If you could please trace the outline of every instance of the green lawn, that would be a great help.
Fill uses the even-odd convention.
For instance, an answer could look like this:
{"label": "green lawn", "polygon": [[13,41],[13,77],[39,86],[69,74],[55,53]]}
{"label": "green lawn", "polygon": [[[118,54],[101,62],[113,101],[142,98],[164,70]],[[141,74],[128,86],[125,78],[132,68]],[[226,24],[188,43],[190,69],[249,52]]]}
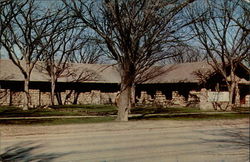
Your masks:
{"label": "green lawn", "polygon": [[11,124],[18,125],[30,125],[28,124],[37,125],[55,125],[70,124],[74,124],[91,123],[109,122],[111,122],[115,120],[115,117],[110,117],[104,116],[106,117],[92,117],[74,118],[62,118],[58,119],[53,118],[49,119],[16,119],[0,120],[0,124],[9,125],[13,125]]}
{"label": "green lawn", "polygon": [[180,113],[190,113],[205,112],[203,111],[202,111],[196,108],[184,107],[174,107],[164,108],[148,107],[136,107],[131,110],[132,115],[133,114],[145,114],[143,115],[148,114],[163,114]]}
{"label": "green lawn", "polygon": [[130,120],[209,120],[224,119],[228,119],[232,120],[234,119],[249,118],[250,113],[226,113],[220,112],[222,113],[214,114],[201,114],[203,113],[197,114],[183,114],[179,115],[175,114],[153,114],[144,116],[144,115],[141,116],[131,117]]}
{"label": "green lawn", "polygon": [[[112,105],[59,105],[55,106],[50,106],[50,107],[46,109],[38,108],[30,109],[26,111],[24,111],[20,108],[8,106],[4,106],[0,107],[0,117],[28,117],[49,116],[88,116],[95,115],[99,116],[110,115],[116,115],[117,113],[117,107],[116,107]],[[184,113],[202,112],[202,111],[195,108],[178,108],[180,107],[172,108],[165,108],[145,107],[138,107],[131,109],[131,113],[134,114],[155,114]]]}
{"label": "green lawn", "polygon": [[21,108],[8,106],[4,106],[0,107],[0,117],[30,117],[49,116],[80,116],[99,115],[112,115],[117,113],[116,107],[108,105],[61,105],[59,106],[51,106],[51,107],[47,109],[37,108],[26,110],[28,111],[23,111]]}
{"label": "green lawn", "polygon": [[[0,117],[38,117],[61,116],[84,116],[80,118],[75,117],[73,118],[67,118],[61,119],[56,118],[36,119],[0,119],[0,124],[43,124],[47,125],[62,124],[85,123],[90,123],[103,122],[114,121],[115,117],[110,115],[117,115],[117,107],[110,105],[61,105],[59,106],[52,106],[46,109],[36,108],[24,111],[20,108],[8,106],[4,106],[0,107]],[[207,111],[202,111],[196,108],[171,107],[167,108],[145,107],[138,107],[131,109],[131,114],[137,114],[137,116],[132,117],[128,120],[167,120],[203,120],[226,119],[230,119],[249,118],[249,108],[239,109],[239,113],[226,113],[222,112],[218,113],[208,114]],[[101,116],[99,117],[83,117],[85,116]],[[240,113],[244,111],[246,113]]]}

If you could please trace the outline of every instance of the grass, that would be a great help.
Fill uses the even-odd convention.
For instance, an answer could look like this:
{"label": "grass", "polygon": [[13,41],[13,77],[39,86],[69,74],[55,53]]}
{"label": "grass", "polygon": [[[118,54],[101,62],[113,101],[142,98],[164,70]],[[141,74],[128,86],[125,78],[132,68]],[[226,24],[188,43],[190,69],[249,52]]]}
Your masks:
{"label": "grass", "polygon": [[[24,111],[20,108],[8,106],[0,106],[0,117],[34,117],[57,116],[101,116],[99,117],[63,118],[63,119],[54,118],[40,119],[7,119],[9,120],[0,119],[0,124],[29,124],[52,125],[63,124],[92,123],[103,122],[114,121],[115,117],[108,116],[110,115],[117,115],[117,108],[112,105],[60,105],[58,106],[52,106],[48,109],[37,108]],[[130,110],[132,114],[142,114],[138,116],[131,117],[130,120],[134,121],[139,120],[203,120],[226,119],[230,119],[249,118],[249,113],[249,108],[241,108],[237,109],[239,113],[222,113],[224,112],[210,114],[206,113],[208,111],[203,111],[196,108],[170,107],[171,108],[141,107],[136,107]],[[242,112],[248,112],[248,113],[240,113]]]}
{"label": "grass", "polygon": [[17,119],[19,120],[12,119],[4,120],[0,120],[0,124],[9,125],[15,124],[16,125],[31,125],[29,124],[36,125],[57,125],[70,124],[74,124],[91,123],[98,123],[107,122],[111,122],[115,120],[115,117],[85,117],[81,118],[71,118],[49,119]]}
{"label": "grass", "polygon": [[54,116],[75,115],[80,115],[79,113],[73,112],[68,112],[56,111],[52,109],[30,109],[26,111],[24,111],[20,108],[14,107],[0,107],[0,117],[31,117],[48,116]]}
{"label": "grass", "polygon": [[116,107],[112,105],[57,105],[55,106],[51,106],[52,109],[63,112],[73,112],[84,113],[88,115],[113,115],[117,114],[117,107]]}
{"label": "grass", "polygon": [[163,114],[165,113],[169,114],[174,113],[190,113],[205,112],[196,108],[184,107],[186,108],[182,107],[176,107],[162,108],[158,107],[160,108],[150,107],[137,107],[132,109],[131,108],[131,113],[134,114]]}
{"label": "grass", "polygon": [[23,111],[21,108],[9,106],[4,106],[0,107],[0,117],[32,117],[51,116],[74,116],[103,115],[112,115],[117,113],[116,107],[108,105],[65,105],[61,106],[54,106],[48,109],[37,108],[26,110],[28,111]]}
{"label": "grass", "polygon": [[146,116],[142,115],[142,116],[131,117],[130,120],[209,120],[224,119],[228,119],[232,120],[234,119],[249,118],[249,113],[225,113],[221,112],[223,113],[213,114],[183,114],[179,115],[175,114],[168,114],[160,115],[155,114]]}
{"label": "grass", "polygon": [[240,112],[250,112],[250,107],[236,107],[238,108],[234,108],[233,111]]}
{"label": "grass", "polygon": [[[97,116],[112,115],[116,115],[117,113],[117,109],[115,106],[111,105],[58,105],[56,106],[52,106],[48,109],[37,108],[31,109],[24,111],[20,108],[8,106],[4,106],[0,107],[0,117],[32,117],[53,116],[89,116],[93,115]],[[166,114],[173,113],[187,113],[198,112],[202,112],[202,111],[195,108],[166,108],[144,107],[137,107],[132,109],[131,108],[131,113],[134,114],[157,114],[168,113]]]}
{"label": "grass", "polygon": [[57,105],[53,106],[50,106],[51,108],[59,110],[68,109],[66,110],[71,109],[82,109],[94,112],[107,111],[112,111],[118,109],[115,106],[111,105]]}

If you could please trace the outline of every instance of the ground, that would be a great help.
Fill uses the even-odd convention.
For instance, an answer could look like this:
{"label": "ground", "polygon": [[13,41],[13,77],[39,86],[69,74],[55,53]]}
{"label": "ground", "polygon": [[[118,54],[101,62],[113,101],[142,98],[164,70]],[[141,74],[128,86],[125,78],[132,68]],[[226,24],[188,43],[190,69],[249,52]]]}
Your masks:
{"label": "ground", "polygon": [[1,148],[2,159],[11,159],[17,161],[30,161],[34,160],[55,161],[97,161],[101,162],[122,161],[171,161],[185,162],[190,161],[194,162],[213,161],[224,162],[229,161],[236,162],[249,161],[249,119],[245,118],[246,119],[226,120],[184,121],[160,120],[135,121],[125,122],[115,122],[88,124],[80,124],[58,125],[47,126],[37,125],[0,125],[1,135]]}

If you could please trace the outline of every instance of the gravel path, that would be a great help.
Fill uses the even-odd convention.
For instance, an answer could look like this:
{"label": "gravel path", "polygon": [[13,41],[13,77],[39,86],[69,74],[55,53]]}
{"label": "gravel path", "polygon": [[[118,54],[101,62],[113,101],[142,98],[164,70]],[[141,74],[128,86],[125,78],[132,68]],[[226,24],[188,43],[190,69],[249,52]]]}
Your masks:
{"label": "gravel path", "polygon": [[19,161],[30,161],[34,160],[55,161],[97,161],[101,162],[120,161],[165,161],[191,162],[216,161],[230,161],[234,162],[249,161],[249,119],[238,119],[236,120],[222,120],[200,121],[173,121],[169,120],[151,121],[116,122],[92,124],[83,124],[48,126],[17,126],[13,125],[9,126],[4,125],[0,125],[1,136],[0,141],[0,154],[7,155],[14,151],[19,152],[11,155],[14,160]]}

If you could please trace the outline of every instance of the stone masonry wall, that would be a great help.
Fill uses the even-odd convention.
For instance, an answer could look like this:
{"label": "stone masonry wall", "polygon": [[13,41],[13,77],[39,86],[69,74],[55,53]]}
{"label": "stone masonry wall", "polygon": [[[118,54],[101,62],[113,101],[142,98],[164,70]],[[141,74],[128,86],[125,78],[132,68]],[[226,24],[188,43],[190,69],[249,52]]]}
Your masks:
{"label": "stone masonry wall", "polygon": [[164,94],[163,95],[161,91],[156,91],[156,94],[154,96],[154,102],[153,103],[157,105],[160,105],[165,106],[166,102],[166,96]]}
{"label": "stone masonry wall", "polygon": [[146,91],[141,91],[140,98],[138,97],[135,98],[137,99],[139,104],[152,104],[153,100],[150,94],[149,96]]}
{"label": "stone masonry wall", "polygon": [[171,106],[185,106],[187,105],[187,101],[184,99],[186,98],[181,95],[180,95],[178,91],[173,91],[172,94],[172,100],[167,100],[165,95],[160,91],[157,91],[153,98],[149,95],[148,95],[146,91],[142,91],[139,99],[139,97],[136,98],[138,102],[137,103],[139,104],[154,105],[166,107]]}
{"label": "stone masonry wall", "polygon": [[184,96],[180,95],[178,91],[172,91],[172,98],[171,102],[175,105],[186,106],[187,104],[186,100]]}
{"label": "stone masonry wall", "polygon": [[24,92],[11,92],[10,95],[10,99],[11,105],[18,106],[23,105],[23,102]]}
{"label": "stone masonry wall", "polygon": [[[110,93],[100,92],[102,91],[97,90],[93,90],[90,92],[82,92],[77,95],[76,95],[75,91],[71,91],[67,90],[68,91],[62,92],[60,93],[63,104],[73,104],[75,98],[77,97],[77,104],[115,104],[117,95],[118,95],[118,92]],[[0,105],[5,105],[22,106],[23,104],[23,98],[24,92],[12,92],[8,89],[0,89]],[[39,90],[31,89],[30,94],[32,102],[32,107],[42,106],[47,105],[51,105],[51,99],[50,92],[40,92]],[[55,104],[58,104],[56,97],[55,98]]]}
{"label": "stone masonry wall", "polygon": [[50,92],[40,92],[40,96],[39,100],[40,100],[39,106],[42,105],[42,106],[45,105],[51,105],[51,101]]}
{"label": "stone masonry wall", "polygon": [[[196,101],[196,103],[198,98],[199,108],[202,110],[227,110],[228,104],[228,102],[220,101],[222,102],[212,102],[208,100],[208,93],[213,91],[209,90],[208,90],[204,88],[200,90],[202,91],[190,91],[190,94],[191,98],[189,99],[191,102]],[[245,107],[250,107],[250,95],[246,95],[245,98],[245,104],[241,104],[236,102],[236,106]],[[239,95],[238,98],[240,98]]]}
{"label": "stone masonry wall", "polygon": [[203,88],[203,89],[200,90],[202,91],[190,91],[190,95],[193,96],[197,96],[197,97],[199,100],[199,108],[202,110],[214,110],[214,107],[212,103],[210,102],[208,102],[208,95],[207,91],[208,92],[207,90]]}
{"label": "stone masonry wall", "polygon": [[[136,97],[137,101],[137,104],[144,105],[157,105],[166,107],[171,106],[185,106],[191,103],[197,103],[198,107],[203,110],[211,110],[215,109],[214,103],[208,101],[208,93],[209,91],[205,89],[201,89],[201,91],[191,91],[188,99],[187,100],[181,95],[180,95],[178,91],[172,91],[172,100],[167,100],[165,95],[161,91],[157,91],[155,95],[152,97],[145,91],[141,91],[140,97]],[[76,93],[75,91],[71,91],[67,90],[67,91],[61,93],[61,97],[63,104],[73,104],[77,98],[77,104],[116,104],[117,97],[119,92],[106,93],[98,90],[93,90],[90,92],[81,92]],[[23,106],[23,98],[24,92],[14,92],[7,89],[0,89],[0,105],[6,105]],[[51,101],[50,92],[42,92],[38,90],[32,89],[31,88],[30,92],[32,103],[32,107],[42,106],[47,105],[51,105]],[[246,107],[250,107],[250,95],[245,96],[245,97],[245,104],[239,106]],[[55,98],[55,104],[58,104],[56,97]]]}
{"label": "stone masonry wall", "polygon": [[10,101],[10,90],[8,89],[0,89],[0,105],[9,105]]}
{"label": "stone masonry wall", "polygon": [[250,107],[250,95],[246,95],[245,98],[245,107]]}
{"label": "stone masonry wall", "polygon": [[40,105],[40,100],[39,102],[40,98],[40,91],[38,90],[32,89],[29,91],[31,95],[29,96],[31,96],[32,106],[35,107],[36,107]]}

